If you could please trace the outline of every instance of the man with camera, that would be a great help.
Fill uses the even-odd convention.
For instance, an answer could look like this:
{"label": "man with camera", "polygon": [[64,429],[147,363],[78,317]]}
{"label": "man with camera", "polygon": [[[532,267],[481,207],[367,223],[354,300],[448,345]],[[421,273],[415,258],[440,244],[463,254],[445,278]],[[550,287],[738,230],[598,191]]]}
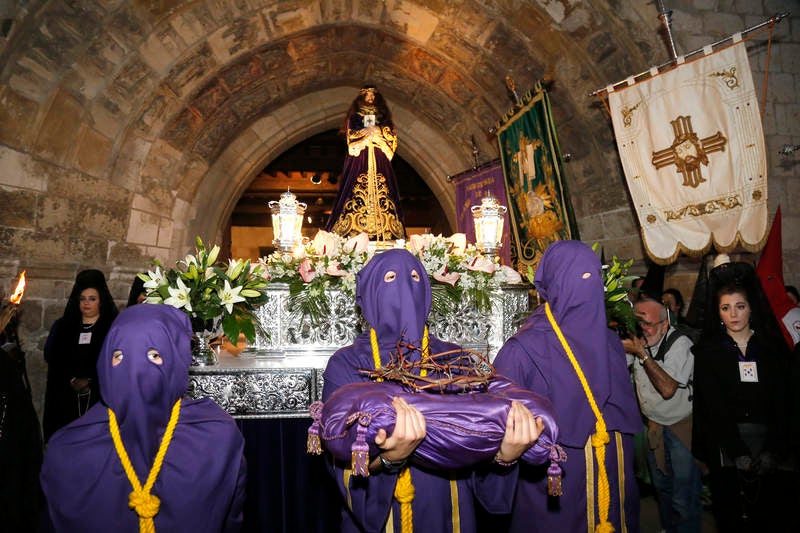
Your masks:
{"label": "man with camera", "polygon": [[667,309],[660,302],[648,297],[644,297],[635,304],[636,314],[640,317],[641,335],[622,341],[626,351],[633,359],[633,372],[640,408],[647,423],[648,463],[652,481],[657,494],[662,525],[666,531],[701,531],[702,509],[700,498],[701,488],[701,473],[691,453],[692,413],[692,381],[694,358],[690,350],[692,341],[669,324]]}

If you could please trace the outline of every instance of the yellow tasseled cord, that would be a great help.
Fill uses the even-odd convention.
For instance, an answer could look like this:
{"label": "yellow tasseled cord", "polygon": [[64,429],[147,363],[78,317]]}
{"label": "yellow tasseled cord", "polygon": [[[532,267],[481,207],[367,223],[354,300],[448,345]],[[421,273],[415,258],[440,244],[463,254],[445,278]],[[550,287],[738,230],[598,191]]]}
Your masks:
{"label": "yellow tasseled cord", "polygon": [[178,399],[173,406],[170,417],[153,465],[150,471],[144,487],[142,487],[122,441],[116,417],[112,410],[108,408],[109,422],[109,428],[116,450],[129,481],[134,489],[129,495],[129,507],[135,510],[139,517],[140,533],[155,533],[155,528],[153,518],[159,511],[160,505],[160,499],[156,496],[149,493],[152,488],[160,471],[165,455],[173,436],[174,430],[177,424],[180,412],[181,399]]}
{"label": "yellow tasseled cord", "polygon": [[[402,533],[413,533],[413,517],[412,504],[415,494],[415,490],[412,480],[410,469],[406,466],[398,476],[394,493],[394,496],[400,504],[401,514],[401,529]],[[370,338],[374,365],[377,370],[382,366],[378,341],[376,331],[372,327],[370,330]],[[421,351],[421,358],[423,361],[429,358],[430,354],[428,328],[426,324],[424,328]],[[421,368],[420,376],[425,376],[427,373],[425,368]],[[383,381],[379,377],[377,381]]]}
{"label": "yellow tasseled cord", "polygon": [[595,533],[609,533],[614,531],[614,527],[608,520],[608,516],[610,504],[610,487],[605,462],[606,446],[610,439],[604,419],[597,405],[587,380],[580,366],[555,319],[548,303],[545,303],[545,311],[548,319],[564,349],[577,375],[596,418],[596,430],[591,439],[592,445],[595,450],[598,466],[598,494],[599,522],[595,527]]}

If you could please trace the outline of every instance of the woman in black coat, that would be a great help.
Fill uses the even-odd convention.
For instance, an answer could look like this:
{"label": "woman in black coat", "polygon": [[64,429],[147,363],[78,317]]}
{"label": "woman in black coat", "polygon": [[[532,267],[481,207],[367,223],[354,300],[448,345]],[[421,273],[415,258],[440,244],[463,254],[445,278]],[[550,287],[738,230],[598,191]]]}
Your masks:
{"label": "woman in black coat", "polygon": [[729,263],[715,268],[710,274],[710,295],[704,334],[691,351],[695,354],[692,452],[708,469],[714,514],[719,532],[748,530],[759,531],[779,531],[790,518],[789,495],[793,490],[782,467],[790,450],[788,436],[788,350],[752,267],[745,263]]}
{"label": "woman in black coat", "polygon": [[44,356],[48,366],[43,423],[45,443],[55,431],[75,420],[101,399],[97,382],[96,362],[105,337],[118,311],[101,270],[83,270],[78,274],[63,315],[52,326],[44,348]]}

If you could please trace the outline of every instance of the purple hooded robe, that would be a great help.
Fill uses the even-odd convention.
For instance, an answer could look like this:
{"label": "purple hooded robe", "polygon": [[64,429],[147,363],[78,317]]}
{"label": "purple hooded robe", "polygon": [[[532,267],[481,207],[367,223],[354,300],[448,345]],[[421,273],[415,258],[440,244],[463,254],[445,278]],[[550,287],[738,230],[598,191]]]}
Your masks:
{"label": "purple hooded robe", "polygon": [[[558,241],[548,247],[539,264],[534,281],[537,291],[549,304],[555,318],[583,371],[606,424],[610,439],[605,453],[610,492],[609,520],[617,531],[639,531],[639,498],[633,470],[633,435],[641,429],[642,422],[626,363],[626,357],[619,338],[607,327],[600,261],[591,248],[578,241]],[[494,362],[496,371],[551,400],[559,428],[559,442],[567,453],[568,461],[563,464],[563,495],[556,500],[547,498],[547,478],[539,471],[521,472],[512,518],[512,532],[543,531],[593,532],[598,519],[596,486],[598,474],[596,460],[592,460],[594,473],[593,484],[587,476],[586,445],[595,428],[596,419],[577,375],[551,325],[542,306],[534,312],[521,329],[503,345]],[[587,525],[587,493],[593,493],[595,512]]]}
{"label": "purple hooded robe", "polygon": [[[425,322],[431,307],[431,291],[429,279],[422,263],[406,250],[392,249],[377,255],[358,273],[356,299],[364,317],[377,334],[382,364],[389,363],[389,354],[397,350],[397,340],[402,337],[418,347],[424,333]],[[517,476],[517,467],[508,468],[485,464],[485,468],[444,472],[410,466],[415,495],[412,504],[414,530],[432,533],[458,531],[469,533],[477,531],[475,498],[491,513],[510,513]],[[349,464],[336,463],[331,468],[346,504],[342,514],[342,533],[384,531],[391,511],[393,531],[401,531],[400,506],[393,495],[398,475],[381,470],[366,477],[350,476]],[[345,384],[370,380],[358,370],[375,368],[368,331],[356,338],[352,344],[337,351],[330,359],[324,374],[323,402]],[[458,347],[429,335],[431,353],[438,353]],[[391,270],[397,275],[393,281],[385,282],[385,274]],[[420,356],[416,350],[409,356],[412,361]]]}
{"label": "purple hooded robe", "polygon": [[[122,440],[141,485],[145,483],[175,402],[184,395],[188,382],[191,328],[189,319],[183,312],[166,305],[138,305],[125,309],[116,319],[105,340],[97,365],[103,404],[96,404],[82,417],[55,433],[48,445],[40,478],[47,501],[51,520],[57,531],[109,532],[139,532],[138,514],[128,506],[131,485],[124,471],[109,431],[108,407],[114,410]],[[153,522],[157,532],[185,531],[200,532],[239,531],[241,524],[246,471],[243,453],[243,439],[232,418],[210,399],[190,400],[184,397],[177,425],[152,492],[162,502]],[[154,348],[164,362],[156,365],[147,355]],[[115,352],[122,352],[122,361],[116,366],[111,366]]]}

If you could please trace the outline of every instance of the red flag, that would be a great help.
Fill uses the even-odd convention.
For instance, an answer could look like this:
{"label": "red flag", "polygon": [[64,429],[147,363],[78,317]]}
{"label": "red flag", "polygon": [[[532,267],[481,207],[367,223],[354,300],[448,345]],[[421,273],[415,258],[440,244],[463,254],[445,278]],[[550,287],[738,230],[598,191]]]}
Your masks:
{"label": "red flag", "polygon": [[756,269],[756,273],[775,316],[781,324],[783,333],[789,348],[793,349],[796,343],[800,342],[800,310],[789,297],[786,292],[783,274],[782,250],[781,212],[779,206],[776,212],[767,242],[763,250]]}

